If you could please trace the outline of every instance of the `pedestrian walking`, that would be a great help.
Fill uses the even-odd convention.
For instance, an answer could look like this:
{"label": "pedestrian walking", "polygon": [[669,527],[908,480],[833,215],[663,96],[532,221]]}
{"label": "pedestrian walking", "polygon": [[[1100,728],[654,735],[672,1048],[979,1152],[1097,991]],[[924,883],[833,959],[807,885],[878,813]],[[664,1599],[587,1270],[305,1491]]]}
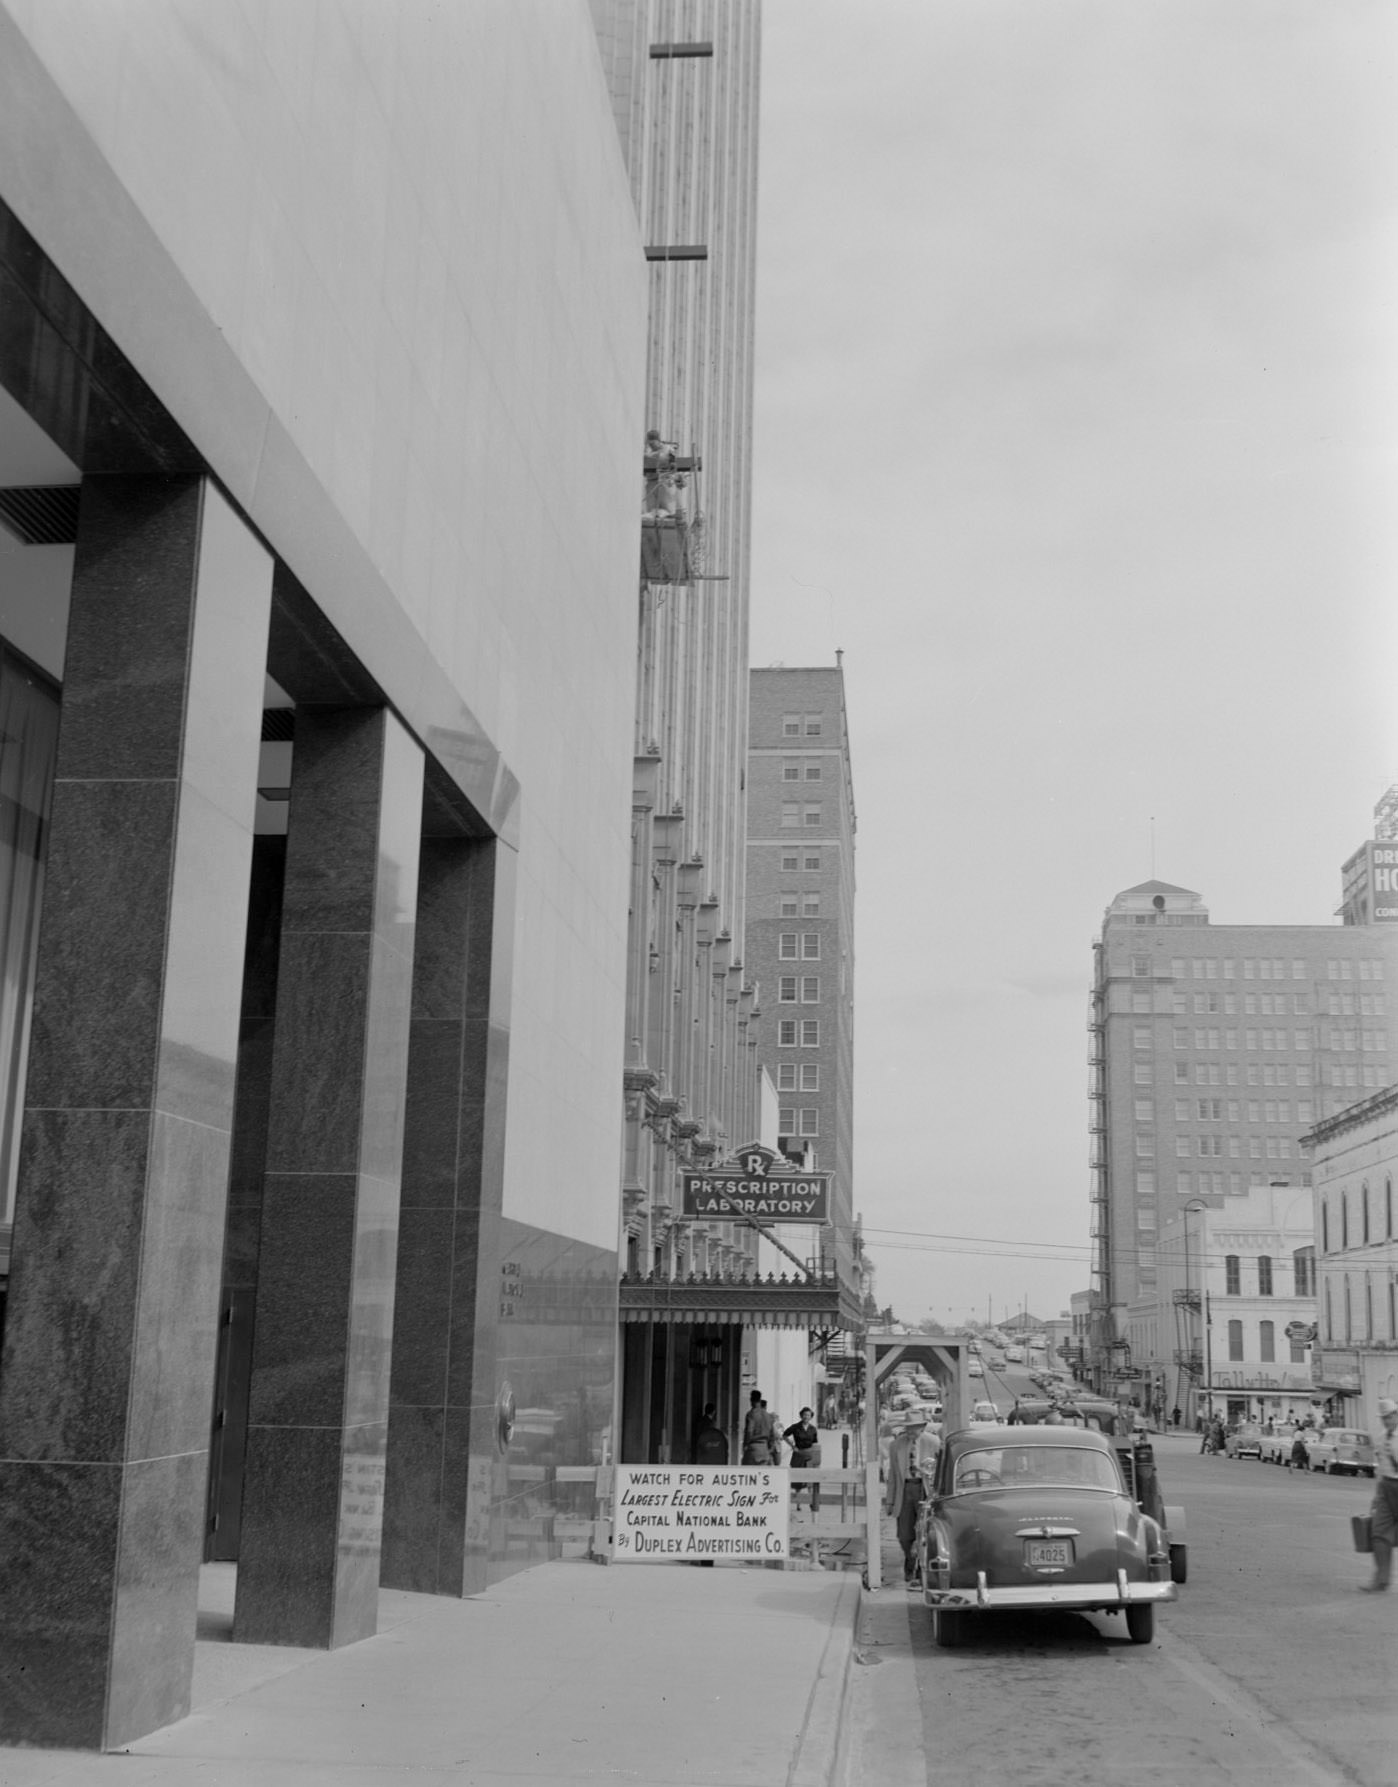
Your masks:
{"label": "pedestrian walking", "polygon": [[[794,1468],[818,1468],[821,1462],[818,1430],[814,1424],[812,1408],[801,1408],[798,1421],[784,1430],[782,1438],[793,1447],[789,1464]],[[820,1504],[820,1483],[818,1479],[809,1481],[811,1513],[818,1512]],[[794,1484],[793,1499],[799,1498],[801,1484]]]}
{"label": "pedestrian walking", "polygon": [[1287,1461],[1288,1470],[1295,1469],[1305,1471],[1309,1471],[1309,1453],[1302,1432],[1298,1430],[1293,1439]]}
{"label": "pedestrian walking", "polygon": [[903,1554],[905,1583],[911,1584],[915,1574],[914,1552],[918,1512],[923,1496],[923,1485],[916,1466],[916,1448],[922,1422],[915,1417],[906,1421],[891,1443],[887,1470],[885,1507],[887,1512],[895,1517],[898,1541]]}
{"label": "pedestrian walking", "polygon": [[1393,1549],[1398,1543],[1398,1402],[1382,1398],[1377,1405],[1384,1432],[1375,1445],[1375,1493],[1371,1508],[1372,1540],[1375,1573],[1371,1582],[1360,1586],[1366,1592],[1381,1592],[1390,1589]]}
{"label": "pedestrian walking", "polygon": [[1179,1406],[1175,1405],[1171,1411],[1171,1427],[1176,1430],[1180,1429],[1182,1418],[1182,1412]]}

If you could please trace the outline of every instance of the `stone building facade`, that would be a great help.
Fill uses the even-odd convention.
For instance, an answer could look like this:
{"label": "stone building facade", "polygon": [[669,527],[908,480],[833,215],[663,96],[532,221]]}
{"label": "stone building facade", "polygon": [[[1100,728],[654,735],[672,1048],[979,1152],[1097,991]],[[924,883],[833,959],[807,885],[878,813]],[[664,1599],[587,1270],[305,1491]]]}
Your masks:
{"label": "stone building facade", "polygon": [[[7,1271],[0,1416],[0,1732],[17,1743],[119,1746],[187,1710],[201,1557],[237,1557],[236,1640],[334,1646],[374,1631],[378,1584],[460,1595],[551,1551],[553,1466],[597,1462],[610,1444],[615,1371],[618,1117],[626,1024],[628,853],[637,627],[637,492],[652,284],[683,272],[650,264],[591,15],[583,0],[513,0],[509,7],[271,6],[142,9],[3,0],[0,18],[0,692],[5,709],[0,1223]],[[739,935],[740,825],[685,840],[709,852],[722,922]],[[657,795],[667,817],[721,771],[714,753],[678,763]]]}
{"label": "stone building facade", "polygon": [[1381,1398],[1398,1399],[1398,1210],[1395,1206],[1395,1184],[1398,1180],[1398,1087],[1390,1087],[1317,1123],[1306,1141],[1312,1164],[1318,1281],[1315,1377],[1318,1390],[1341,1403],[1347,1421],[1378,1433],[1377,1401]]}

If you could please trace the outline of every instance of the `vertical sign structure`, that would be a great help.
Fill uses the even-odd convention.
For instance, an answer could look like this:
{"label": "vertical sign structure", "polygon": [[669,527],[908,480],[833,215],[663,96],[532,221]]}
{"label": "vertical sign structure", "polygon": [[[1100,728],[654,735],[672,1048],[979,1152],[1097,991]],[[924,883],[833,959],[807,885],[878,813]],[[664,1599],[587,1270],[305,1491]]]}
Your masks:
{"label": "vertical sign structure", "polygon": [[790,1488],[789,1471],[775,1467],[616,1465],[613,1560],[617,1562],[657,1562],[729,1560],[751,1563],[785,1559],[788,1555]]}

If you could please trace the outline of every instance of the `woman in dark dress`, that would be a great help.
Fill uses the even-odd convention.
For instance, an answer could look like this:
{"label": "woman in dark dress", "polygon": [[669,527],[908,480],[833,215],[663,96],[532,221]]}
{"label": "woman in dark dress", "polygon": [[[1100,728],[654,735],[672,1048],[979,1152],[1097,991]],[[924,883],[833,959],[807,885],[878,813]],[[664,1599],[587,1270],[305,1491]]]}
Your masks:
{"label": "woman in dark dress", "polygon": [[[782,1438],[793,1447],[790,1463],[792,1467],[818,1467],[821,1461],[818,1430],[814,1424],[812,1408],[806,1407],[801,1409],[798,1421],[784,1430]],[[811,1512],[818,1511],[820,1503],[820,1486],[818,1480],[810,1482]],[[794,1494],[799,1495],[799,1484],[794,1490]]]}

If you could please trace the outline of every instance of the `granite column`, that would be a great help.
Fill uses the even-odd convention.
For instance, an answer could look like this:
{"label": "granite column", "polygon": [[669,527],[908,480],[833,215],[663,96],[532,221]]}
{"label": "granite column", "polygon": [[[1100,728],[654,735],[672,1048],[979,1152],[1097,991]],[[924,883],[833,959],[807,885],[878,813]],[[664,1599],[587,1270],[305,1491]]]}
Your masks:
{"label": "granite column", "polygon": [[287,843],[234,1636],[240,1641],[334,1648],[375,1632],[389,1377],[424,764],[422,750],[384,708],[297,707]]}
{"label": "granite column", "polygon": [[90,477],[82,486],[27,1084],[9,1310],[0,1376],[0,1730],[6,1742],[85,1748],[116,1747],[186,1714],[192,1670],[241,978],[272,573],[271,556],[202,478]]}
{"label": "granite column", "polygon": [[393,1344],[382,1580],[386,1586],[459,1596],[486,1587],[490,1506],[501,1448],[497,1445],[495,1332],[500,1300],[499,1220],[502,1200],[514,905],[514,851],[496,839],[449,838],[423,840],[408,1084],[408,1115]]}

